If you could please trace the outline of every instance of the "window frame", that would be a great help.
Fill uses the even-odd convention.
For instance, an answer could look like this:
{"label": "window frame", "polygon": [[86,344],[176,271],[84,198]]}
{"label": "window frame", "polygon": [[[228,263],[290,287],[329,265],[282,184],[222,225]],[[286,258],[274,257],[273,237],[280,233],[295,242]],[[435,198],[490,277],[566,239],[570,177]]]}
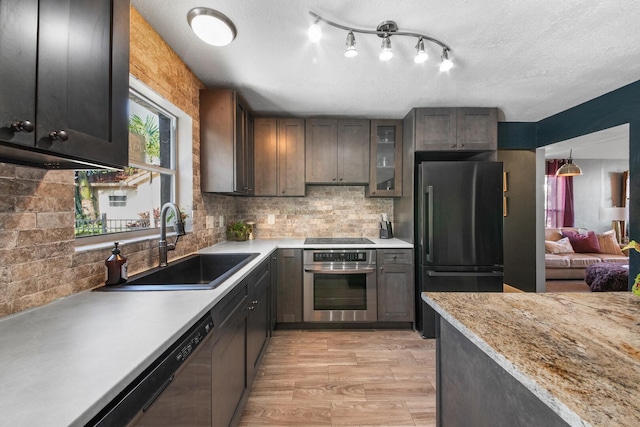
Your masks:
{"label": "window frame", "polygon": [[[176,117],[172,127],[172,134],[175,142],[171,162],[172,168],[170,173],[174,176],[171,192],[171,199],[188,215],[185,226],[187,232],[192,232],[193,171],[192,142],[192,118],[186,113],[135,77],[130,74],[129,79],[129,92],[149,101],[169,115]],[[148,229],[90,236],[76,237],[75,242],[76,251],[89,250],[105,247],[111,247],[114,241],[126,244],[140,241],[151,240],[159,237],[160,228],[150,228]],[[147,170],[166,173],[168,169],[130,160],[129,165],[133,167],[141,167]],[[170,227],[166,233],[170,235],[175,234]]]}

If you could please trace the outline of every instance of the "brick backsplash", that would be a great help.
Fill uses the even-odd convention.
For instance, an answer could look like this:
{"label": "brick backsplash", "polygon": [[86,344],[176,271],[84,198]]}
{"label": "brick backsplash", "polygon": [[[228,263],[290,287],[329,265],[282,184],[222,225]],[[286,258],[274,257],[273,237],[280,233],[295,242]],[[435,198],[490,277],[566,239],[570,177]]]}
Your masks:
{"label": "brick backsplash", "polygon": [[[393,201],[389,198],[366,198],[363,186],[306,186],[306,197],[265,197],[237,198],[236,219],[256,222],[256,238],[290,237],[294,238],[315,237],[378,237],[380,213],[392,215]],[[275,216],[275,224],[268,224],[268,217],[271,214]]]}
{"label": "brick backsplash", "polygon": [[[74,233],[74,171],[51,171],[0,163],[0,317],[43,305],[65,296],[97,287],[104,283],[105,271],[104,261],[110,254],[110,249],[76,252]],[[199,173],[199,92],[204,86],[132,6],[131,11],[131,43],[130,70],[132,74],[193,118],[193,221],[193,231],[180,239],[176,250],[169,253],[170,261],[224,240],[224,228],[217,225],[207,231],[204,226],[206,215],[233,217],[236,208],[233,197],[213,195],[201,195]],[[158,262],[157,239],[121,245],[122,253],[128,257],[130,275],[156,266]]]}

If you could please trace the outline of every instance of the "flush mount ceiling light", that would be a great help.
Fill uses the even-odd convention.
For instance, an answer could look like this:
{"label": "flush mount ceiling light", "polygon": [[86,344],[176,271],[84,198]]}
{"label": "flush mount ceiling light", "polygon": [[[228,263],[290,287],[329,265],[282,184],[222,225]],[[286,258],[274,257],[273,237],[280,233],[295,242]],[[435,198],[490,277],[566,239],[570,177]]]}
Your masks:
{"label": "flush mount ceiling light", "polygon": [[569,158],[566,163],[559,168],[556,172],[556,176],[562,176],[567,177],[574,176],[578,176],[583,174],[581,168],[577,165],[573,163],[572,158],[572,150],[570,150],[570,154]]}
{"label": "flush mount ceiling light", "polygon": [[419,33],[403,31],[399,31],[397,25],[394,21],[385,21],[378,25],[375,30],[362,29],[345,26],[326,19],[315,13],[310,11],[309,14],[315,19],[308,32],[309,39],[313,42],[318,42],[321,38],[322,30],[319,24],[321,22],[348,32],[346,45],[345,56],[352,57],[357,55],[357,51],[355,47],[355,37],[352,33],[373,34],[383,38],[382,45],[382,50],[379,56],[380,60],[387,61],[393,57],[390,38],[393,36],[405,36],[417,38],[415,62],[422,63],[426,61],[429,56],[425,49],[424,40],[429,41],[439,46],[442,50],[440,71],[447,71],[451,69],[453,65],[450,56],[451,48],[437,39]]}
{"label": "flush mount ceiling light", "polygon": [[236,36],[236,28],[230,19],[218,11],[209,8],[201,7],[197,7],[190,10],[187,15],[187,19],[192,29],[197,36],[205,42],[214,46],[225,46],[232,42]]}

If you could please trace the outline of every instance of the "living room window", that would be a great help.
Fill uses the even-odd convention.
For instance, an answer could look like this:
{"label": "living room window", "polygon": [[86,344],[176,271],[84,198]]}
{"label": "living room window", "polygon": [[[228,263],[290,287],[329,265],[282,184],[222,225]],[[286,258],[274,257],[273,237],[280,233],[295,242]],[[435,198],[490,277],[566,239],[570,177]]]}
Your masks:
{"label": "living room window", "polygon": [[573,177],[557,177],[556,172],[565,161],[561,160],[551,160],[546,162],[546,171],[545,192],[546,196],[545,207],[545,224],[547,228],[574,227],[573,181]]}

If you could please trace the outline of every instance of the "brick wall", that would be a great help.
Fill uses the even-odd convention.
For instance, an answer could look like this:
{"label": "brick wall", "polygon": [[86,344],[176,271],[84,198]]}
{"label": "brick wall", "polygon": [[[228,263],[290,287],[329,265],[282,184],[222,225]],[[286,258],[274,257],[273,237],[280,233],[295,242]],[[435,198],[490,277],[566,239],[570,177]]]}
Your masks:
{"label": "brick wall", "polygon": [[[49,171],[0,163],[0,317],[45,304],[65,296],[97,287],[104,283],[104,261],[110,254],[110,249],[75,252],[74,225],[74,171]],[[204,230],[205,216],[232,218],[235,212],[235,200],[230,196],[200,195],[199,128],[199,90],[204,86],[180,59],[136,11],[131,7],[131,42],[130,73],[139,79],[193,118],[193,232],[182,238],[175,251],[169,253],[171,259],[184,256],[224,239],[224,230],[220,227]],[[148,269],[158,264],[157,238],[147,241],[121,245],[122,253],[127,256],[131,275]]]}

